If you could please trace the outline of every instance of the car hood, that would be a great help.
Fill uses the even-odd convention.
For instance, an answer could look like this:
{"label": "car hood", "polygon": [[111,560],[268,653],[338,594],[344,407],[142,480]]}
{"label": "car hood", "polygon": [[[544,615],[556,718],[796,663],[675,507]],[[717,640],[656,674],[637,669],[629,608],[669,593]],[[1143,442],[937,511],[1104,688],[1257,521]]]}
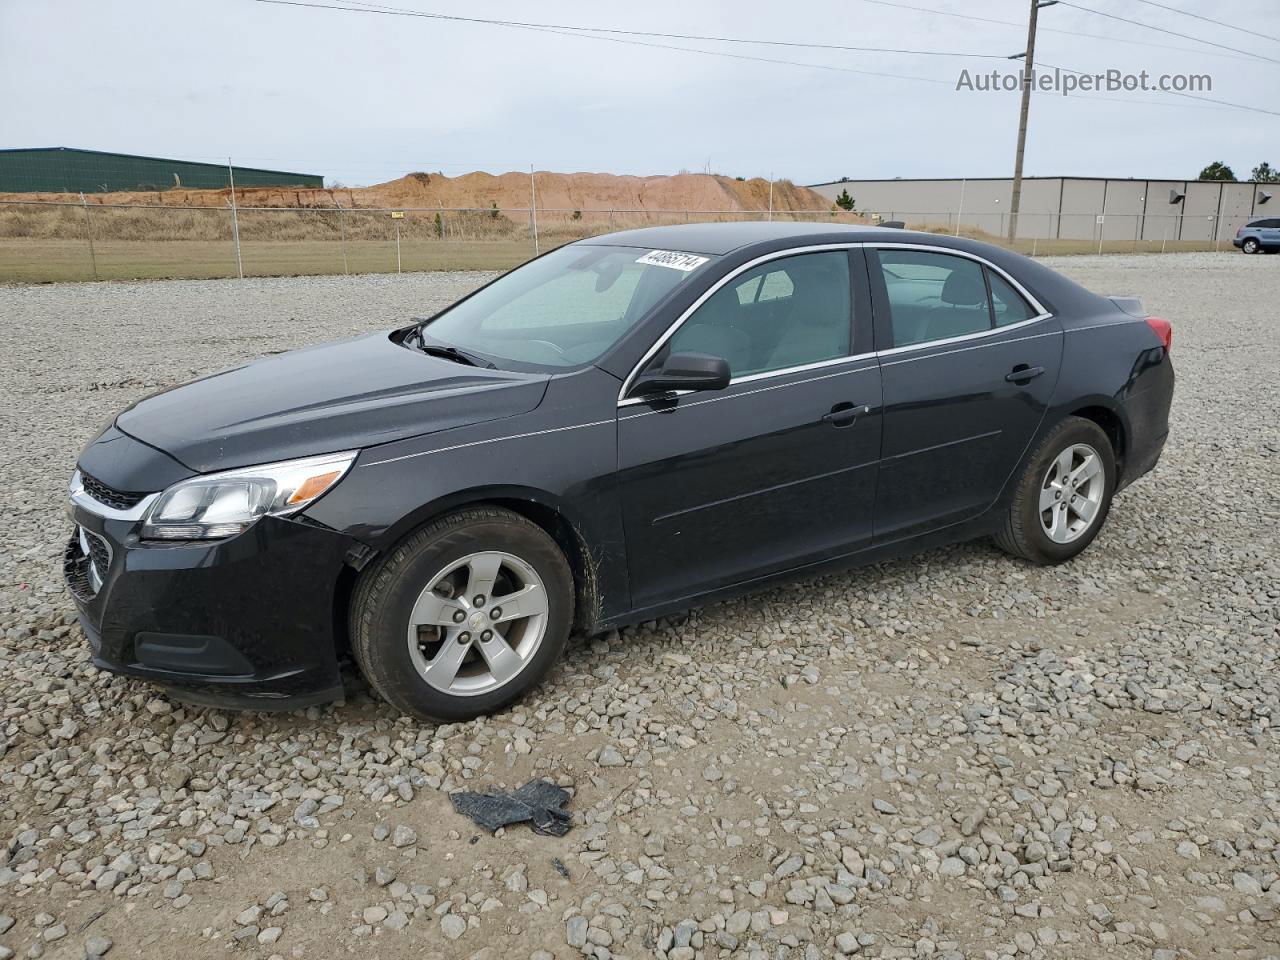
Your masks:
{"label": "car hood", "polygon": [[546,389],[547,376],[471,367],[400,346],[385,332],[351,340],[278,354],[149,396],[122,413],[115,423],[120,431],[166,453],[194,471],[204,473],[322,453],[366,447],[466,425],[518,415],[537,407]]}

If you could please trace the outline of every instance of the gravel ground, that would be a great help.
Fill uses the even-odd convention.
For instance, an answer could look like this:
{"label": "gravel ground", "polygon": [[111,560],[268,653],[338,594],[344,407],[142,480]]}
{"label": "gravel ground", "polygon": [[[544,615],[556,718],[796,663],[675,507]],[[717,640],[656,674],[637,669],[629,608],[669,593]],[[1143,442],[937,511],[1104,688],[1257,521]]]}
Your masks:
{"label": "gravel ground", "polygon": [[[13,956],[326,957],[376,950],[376,957],[549,958],[1102,957],[1280,957],[1280,773],[1273,720],[1280,702],[1277,454],[1280,450],[1280,356],[1275,328],[1278,259],[1223,254],[1067,258],[1048,262],[1100,292],[1137,294],[1174,324],[1178,385],[1171,440],[1159,469],[1120,497],[1096,545],[1069,567],[1032,569],[979,542],[798,584],[603,637],[579,639],[541,690],[497,718],[437,727],[400,719],[351,675],[345,703],[288,715],[236,714],[180,706],[150,687],[95,671],[59,578],[64,486],[80,444],[107,415],[145,393],[262,353],[379,328],[449,301],[484,278],[462,274],[0,288],[9,345],[0,360],[5,533],[0,552],[0,960]],[[448,790],[517,784],[541,774],[572,788],[575,829],[558,840],[517,827],[490,837],[451,811]]]}

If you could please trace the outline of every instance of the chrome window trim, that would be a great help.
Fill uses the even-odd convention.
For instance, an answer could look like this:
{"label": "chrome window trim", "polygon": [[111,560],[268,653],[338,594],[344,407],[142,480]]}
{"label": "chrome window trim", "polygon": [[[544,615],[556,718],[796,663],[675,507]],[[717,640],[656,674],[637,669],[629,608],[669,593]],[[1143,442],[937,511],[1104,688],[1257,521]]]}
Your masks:
{"label": "chrome window trim", "polygon": [[[993,336],[1032,325],[1053,317],[1052,313],[1014,277],[1002,268],[983,257],[968,251],[934,245],[904,242],[859,241],[854,242],[801,246],[765,254],[739,266],[712,285],[672,323],[646,352],[624,380],[618,396],[617,406],[621,408],[650,402],[651,398],[626,396],[639,372],[699,307],[722,287],[743,273],[763,263],[799,254],[858,248],[910,250],[962,257],[979,263],[998,274],[1012,286],[1039,313],[1027,320],[943,340],[933,340],[780,369],[760,372],[730,379],[730,386],[740,383],[785,376],[799,372],[875,357],[891,356],[910,351],[925,350]],[[675,391],[667,396],[685,396],[695,391]]]}
{"label": "chrome window trim", "polygon": [[[618,395],[618,407],[645,402],[648,398],[639,397],[628,398],[627,393],[639,372],[679,329],[692,314],[725,285],[741,274],[761,264],[791,256],[809,253],[848,250],[864,246],[864,242],[844,242],[793,247],[762,255],[739,266],[718,280],[701,295],[670,325],[644,354],[624,380]],[[872,354],[846,356],[788,368],[761,372],[731,379],[730,385],[754,379],[783,375],[827,364],[842,362],[866,357]],[[691,391],[680,391],[676,395],[683,395]],[[850,321],[852,325],[853,318],[851,310]]]}
{"label": "chrome window trim", "polygon": [[[1012,338],[992,342],[976,343],[947,350],[890,360],[880,365],[884,367],[929,359],[986,347],[993,345],[1000,345],[1062,335],[1062,330],[1052,330],[1047,332],[1033,334],[1029,336]],[[949,344],[974,338],[972,337],[963,337],[942,341],[932,341],[929,345]]]}
{"label": "chrome window trim", "polygon": [[[868,365],[849,370],[759,387],[734,393],[721,393],[682,404],[675,409],[679,410],[721,401],[736,399],[774,390],[815,382],[836,377],[874,370],[878,371],[880,367]],[[676,412],[674,411],[651,409],[617,419],[619,423],[654,414]],[[865,360],[874,358],[873,352],[844,359],[851,360]],[[684,397],[697,391],[681,391],[677,394],[663,395],[667,400],[677,396]],[[658,398],[632,398],[646,404]],[[630,406],[635,404],[625,402],[622,406]]]}
{"label": "chrome window trim", "polygon": [[74,473],[69,484],[68,493],[70,500],[90,514],[107,519],[126,521],[140,521],[157,497],[159,492],[148,495],[131,508],[124,510],[113,508],[91,497],[84,489],[81,471],[77,469]]}
{"label": "chrome window trim", "polygon": [[[946,346],[973,340],[987,338],[994,334],[1023,328],[1049,318],[1052,314],[1046,314],[1013,324],[950,338],[926,341],[887,349],[878,352],[878,356],[883,357],[894,356],[905,352],[936,347]],[[1027,338],[1012,338],[1014,341]],[[959,351],[942,351],[946,353]]]}
{"label": "chrome window trim", "polygon": [[[1000,267],[981,256],[968,251],[932,245],[897,242],[880,242],[868,241],[863,244],[866,248],[881,249],[903,249],[958,256],[978,262],[993,270],[1012,285],[1037,311],[1038,315],[1023,323],[1045,318],[1053,315],[1020,282]],[[1008,327],[993,328],[997,330],[1007,329]]]}
{"label": "chrome window trim", "polygon": [[863,246],[874,249],[902,249],[962,257],[979,263],[1001,276],[1037,311],[1037,315],[1023,321],[946,339],[926,341],[878,350],[878,356],[891,356],[905,352],[949,345],[992,336],[1032,325],[1053,317],[1053,313],[1049,311],[1018,281],[1007,272],[985,258],[967,251],[933,245],[892,242],[867,242]]}

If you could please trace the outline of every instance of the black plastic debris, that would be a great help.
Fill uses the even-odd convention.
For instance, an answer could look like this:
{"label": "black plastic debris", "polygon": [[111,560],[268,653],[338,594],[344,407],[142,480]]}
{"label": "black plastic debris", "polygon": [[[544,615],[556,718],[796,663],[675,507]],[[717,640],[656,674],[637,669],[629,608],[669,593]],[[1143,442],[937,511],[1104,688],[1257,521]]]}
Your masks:
{"label": "black plastic debris", "polygon": [[450,798],[456,811],[464,815],[491,832],[509,824],[528,821],[535,832],[543,835],[564,836],[571,828],[571,813],[561,808],[571,797],[567,791],[546,780],[534,779],[514,791],[480,793],[468,791],[453,793]]}

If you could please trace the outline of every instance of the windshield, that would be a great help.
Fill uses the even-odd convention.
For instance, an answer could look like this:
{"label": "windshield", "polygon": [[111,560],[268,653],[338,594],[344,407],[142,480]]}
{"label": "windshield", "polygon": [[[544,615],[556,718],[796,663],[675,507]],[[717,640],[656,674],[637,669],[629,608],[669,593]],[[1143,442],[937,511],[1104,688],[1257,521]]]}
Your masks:
{"label": "windshield", "polygon": [[424,344],[435,343],[490,358],[502,367],[504,361],[541,367],[568,367],[592,363],[648,314],[654,305],[675,288],[706,269],[711,257],[645,248],[572,245],[558,249],[515,270],[434,318],[422,330]]}

